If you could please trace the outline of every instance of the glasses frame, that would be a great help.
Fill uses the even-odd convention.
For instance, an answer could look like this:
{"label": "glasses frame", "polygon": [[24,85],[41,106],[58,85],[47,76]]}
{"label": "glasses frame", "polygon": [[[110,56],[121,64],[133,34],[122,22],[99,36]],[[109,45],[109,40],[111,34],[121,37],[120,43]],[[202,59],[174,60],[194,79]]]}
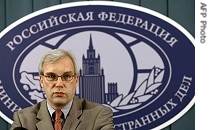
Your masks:
{"label": "glasses frame", "polygon": [[[75,78],[76,74],[70,75],[68,75],[72,77],[71,78],[70,80],[67,80],[63,77],[67,74],[65,73],[63,74],[59,76],[59,75],[52,73],[54,74],[45,75],[43,74],[41,75],[45,77],[47,81],[52,81],[50,82],[57,81],[59,77],[60,77],[62,81],[70,82],[71,81]],[[51,76],[53,76],[51,75],[55,76],[55,79],[50,80],[48,77]]]}

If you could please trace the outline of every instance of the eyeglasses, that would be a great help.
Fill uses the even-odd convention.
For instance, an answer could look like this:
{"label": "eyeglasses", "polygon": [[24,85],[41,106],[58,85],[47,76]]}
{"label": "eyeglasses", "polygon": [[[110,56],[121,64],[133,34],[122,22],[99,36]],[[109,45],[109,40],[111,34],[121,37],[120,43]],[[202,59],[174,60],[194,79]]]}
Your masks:
{"label": "eyeglasses", "polygon": [[76,74],[72,75],[73,74],[64,73],[64,74],[60,76],[57,75],[52,73],[52,74],[43,75],[45,74],[42,75],[49,81],[57,81],[58,79],[58,77],[61,77],[62,81],[70,81],[74,78]]}

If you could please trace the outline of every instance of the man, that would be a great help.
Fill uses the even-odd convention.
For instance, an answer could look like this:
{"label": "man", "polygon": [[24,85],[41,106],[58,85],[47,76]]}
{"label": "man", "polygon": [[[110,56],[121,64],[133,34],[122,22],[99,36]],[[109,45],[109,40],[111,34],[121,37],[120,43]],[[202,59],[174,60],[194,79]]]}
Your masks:
{"label": "man", "polygon": [[50,51],[43,56],[40,62],[39,67],[40,83],[42,87],[46,94],[46,100],[43,101],[35,105],[21,110],[14,113],[14,121],[12,125],[10,130],[21,127],[30,130],[53,130],[57,127],[63,127],[58,129],[67,130],[114,130],[113,117],[112,119],[113,114],[110,108],[104,106],[100,104],[90,102],[83,99],[80,99],[75,96],[77,84],[79,79],[78,72],[76,65],[76,61],[70,53],[64,50],[60,49],[56,49]]}

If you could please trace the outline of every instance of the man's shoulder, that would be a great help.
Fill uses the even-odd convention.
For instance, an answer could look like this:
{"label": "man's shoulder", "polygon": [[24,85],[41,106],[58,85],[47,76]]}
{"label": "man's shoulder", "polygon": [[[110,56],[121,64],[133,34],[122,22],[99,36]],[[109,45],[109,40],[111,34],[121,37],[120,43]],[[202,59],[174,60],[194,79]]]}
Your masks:
{"label": "man's shoulder", "polygon": [[34,113],[37,113],[41,107],[41,105],[42,105],[47,101],[43,100],[45,101],[42,101],[38,103],[31,106],[29,106],[18,111],[20,113],[32,113],[30,112]]}

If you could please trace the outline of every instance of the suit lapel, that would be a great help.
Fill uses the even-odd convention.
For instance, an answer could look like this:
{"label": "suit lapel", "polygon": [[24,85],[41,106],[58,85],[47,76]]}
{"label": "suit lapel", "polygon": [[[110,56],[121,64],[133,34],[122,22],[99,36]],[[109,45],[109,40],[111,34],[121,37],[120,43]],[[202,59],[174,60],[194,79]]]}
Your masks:
{"label": "suit lapel", "polygon": [[79,116],[80,117],[82,113],[82,101],[75,96],[75,98],[74,98],[72,106],[69,114],[68,115],[64,125],[63,130],[70,130],[68,129],[75,130],[77,128],[80,122]]}
{"label": "suit lapel", "polygon": [[36,125],[38,130],[51,130],[55,129],[53,127],[51,118],[49,113],[47,107],[46,101],[42,101],[44,102],[41,102],[40,108],[37,114],[37,119],[40,120]]}
{"label": "suit lapel", "polygon": [[[75,96],[70,112],[67,117],[65,123],[63,127],[63,130],[67,130],[71,129],[72,130],[76,130],[81,121],[79,120],[81,119],[79,119],[82,114],[82,100],[79,99]],[[49,113],[47,107],[46,101],[42,101],[44,102],[41,102],[40,108],[37,114],[38,123],[36,125],[38,130],[52,130],[54,129],[53,126],[51,118]]]}

